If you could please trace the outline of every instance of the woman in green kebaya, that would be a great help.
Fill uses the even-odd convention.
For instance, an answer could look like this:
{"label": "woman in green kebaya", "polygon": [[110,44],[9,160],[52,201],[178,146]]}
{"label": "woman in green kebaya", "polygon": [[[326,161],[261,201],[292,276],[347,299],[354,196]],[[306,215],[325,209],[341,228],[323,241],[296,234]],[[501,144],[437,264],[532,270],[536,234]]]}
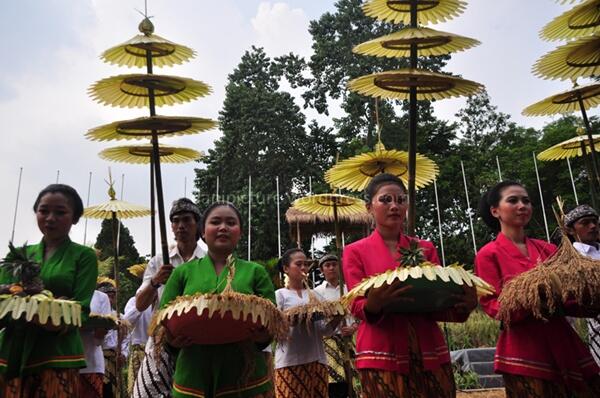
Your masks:
{"label": "woman in green kebaya", "polygon": [[[208,345],[193,344],[190,340],[184,337],[167,336],[167,343],[179,349],[172,391],[174,397],[267,398],[273,397],[273,390],[264,356],[261,351],[271,342],[271,336],[262,328],[248,341],[230,344]],[[193,260],[174,269],[165,287],[161,300],[162,309],[178,296],[200,293],[221,293],[226,285],[228,274],[227,260],[236,247],[241,235],[241,217],[239,211],[229,202],[217,202],[206,208],[203,219],[202,236],[208,247],[208,253],[203,258]],[[275,303],[274,288],[267,272],[261,265],[235,258],[235,272],[231,285],[234,291],[245,294],[260,296]]]}
{"label": "woman in green kebaya", "polygon": [[[79,397],[79,369],[86,366],[82,342],[78,328],[71,326],[54,326],[49,323],[44,325],[35,322],[35,317],[33,322],[25,323],[18,321],[5,323],[6,328],[0,332],[0,396],[8,398],[35,397],[46,398]],[[52,184],[40,192],[33,207],[35,212],[38,226],[43,235],[41,242],[27,247],[27,252],[41,267],[40,276],[45,288],[51,292],[54,297],[77,301],[82,305],[82,323],[88,319],[90,302],[95,288],[97,275],[97,258],[93,249],[72,242],[69,238],[71,226],[77,223],[83,212],[83,204],[80,197],[72,187],[61,184]],[[0,285],[16,282],[12,274],[0,269]]]}

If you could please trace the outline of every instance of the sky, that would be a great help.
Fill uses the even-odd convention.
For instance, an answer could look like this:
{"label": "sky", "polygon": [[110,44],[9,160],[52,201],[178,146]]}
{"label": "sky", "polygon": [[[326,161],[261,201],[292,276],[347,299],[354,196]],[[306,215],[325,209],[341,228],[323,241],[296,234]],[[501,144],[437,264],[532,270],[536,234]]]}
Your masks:
{"label": "sky", "polygon": [[[91,172],[89,204],[94,205],[108,201],[106,180],[110,166],[117,191],[127,201],[149,207],[149,175],[147,167],[107,162],[96,156],[104,148],[135,143],[131,140],[102,143],[87,141],[84,136],[88,129],[113,121],[145,116],[148,110],[112,108],[94,103],[87,95],[87,88],[97,80],[119,74],[134,73],[138,70],[104,64],[98,57],[103,51],[136,35],[144,5],[143,0],[0,0],[2,11],[0,15],[0,111],[4,137],[0,143],[0,175],[4,194],[0,196],[0,253],[11,238],[16,208],[15,243],[36,242],[41,238],[32,209],[37,193],[47,185],[58,181],[76,187],[85,204]],[[178,75],[204,81],[214,89],[212,95],[187,104],[161,108],[159,114],[217,118],[224,99],[228,74],[235,68],[244,52],[253,45],[263,47],[270,57],[293,52],[308,58],[312,54],[309,22],[334,9],[335,0],[294,0],[280,1],[234,0],[205,1],[193,0],[149,0],[148,9],[158,35],[195,49],[198,55],[188,64],[154,70],[158,73]],[[524,107],[570,87],[570,82],[540,80],[531,74],[531,67],[538,58],[561,43],[542,42],[537,33],[544,25],[567,9],[551,0],[469,1],[467,9],[460,17],[432,28],[475,38],[483,42],[480,46],[454,55],[445,69],[485,85],[494,104],[521,125],[540,128],[552,118],[528,118],[520,115]],[[162,169],[167,212],[172,201],[185,195],[191,197],[196,163],[181,165],[164,165]],[[221,134],[215,130],[197,135],[164,139],[161,143],[207,151]],[[142,256],[150,252],[149,219],[124,220]],[[93,244],[100,228],[100,220],[82,220],[71,230],[71,240]],[[465,99],[439,101],[435,106],[437,117],[452,121]],[[334,109],[328,119],[308,109],[308,119],[315,118],[327,126],[339,111]],[[17,207],[17,189],[21,167],[22,179]]]}

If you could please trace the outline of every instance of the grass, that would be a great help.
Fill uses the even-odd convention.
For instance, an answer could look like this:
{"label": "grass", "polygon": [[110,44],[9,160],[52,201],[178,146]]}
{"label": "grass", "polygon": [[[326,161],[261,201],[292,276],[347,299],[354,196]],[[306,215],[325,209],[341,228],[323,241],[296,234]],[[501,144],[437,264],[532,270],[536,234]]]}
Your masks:
{"label": "grass", "polygon": [[490,317],[481,310],[478,309],[473,312],[465,323],[449,323],[441,324],[442,329],[447,339],[449,350],[455,350],[469,348],[495,347],[499,333],[500,323]]}

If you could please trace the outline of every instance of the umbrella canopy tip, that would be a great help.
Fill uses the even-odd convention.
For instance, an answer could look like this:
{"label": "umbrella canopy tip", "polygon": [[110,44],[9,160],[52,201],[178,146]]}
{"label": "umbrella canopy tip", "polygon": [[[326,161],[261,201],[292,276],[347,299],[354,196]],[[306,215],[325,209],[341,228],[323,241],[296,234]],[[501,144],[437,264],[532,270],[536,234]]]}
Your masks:
{"label": "umbrella canopy tip", "polygon": [[145,17],[140,23],[138,27],[139,31],[144,34],[144,35],[149,36],[154,33],[154,26],[152,22],[150,21],[149,17]]}

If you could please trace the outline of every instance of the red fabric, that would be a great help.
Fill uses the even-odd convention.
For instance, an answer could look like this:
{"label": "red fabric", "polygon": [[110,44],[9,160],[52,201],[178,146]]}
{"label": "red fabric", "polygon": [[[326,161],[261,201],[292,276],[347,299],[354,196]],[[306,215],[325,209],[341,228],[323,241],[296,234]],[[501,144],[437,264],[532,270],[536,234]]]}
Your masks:
{"label": "red fabric", "polygon": [[[588,349],[564,317],[555,316],[547,322],[534,319],[530,314],[524,312],[515,315],[517,321],[508,328],[503,328],[498,339],[495,360],[495,372],[532,377],[561,382],[576,387],[582,385],[583,381],[597,375],[599,370]],[[499,310],[498,296],[501,292],[504,284],[514,277],[533,268],[556,251],[556,246],[540,240],[526,238],[526,245],[530,257],[525,257],[510,240],[500,233],[495,241],[489,243],[478,252],[475,261],[475,273],[495,287],[496,294],[482,298],[480,302],[483,309],[491,317],[496,318]]]}
{"label": "red fabric", "polygon": [[[433,370],[450,361],[448,349],[440,329],[432,316],[425,314],[389,314],[381,316],[376,319],[367,318],[363,309],[366,303],[366,298],[362,297],[355,299],[351,306],[351,311],[353,315],[362,320],[358,329],[357,340],[356,367],[360,369],[376,369],[399,372],[403,374],[409,374],[409,364],[408,329],[410,323],[416,332],[425,370]],[[375,230],[370,236],[345,247],[343,255],[343,271],[349,290],[363,279],[398,267],[397,259],[393,258],[379,232]],[[428,261],[439,264],[439,259],[435,248],[432,243],[419,239],[419,246],[423,248]],[[418,239],[401,235],[398,242],[398,247],[409,247],[410,240]]]}

